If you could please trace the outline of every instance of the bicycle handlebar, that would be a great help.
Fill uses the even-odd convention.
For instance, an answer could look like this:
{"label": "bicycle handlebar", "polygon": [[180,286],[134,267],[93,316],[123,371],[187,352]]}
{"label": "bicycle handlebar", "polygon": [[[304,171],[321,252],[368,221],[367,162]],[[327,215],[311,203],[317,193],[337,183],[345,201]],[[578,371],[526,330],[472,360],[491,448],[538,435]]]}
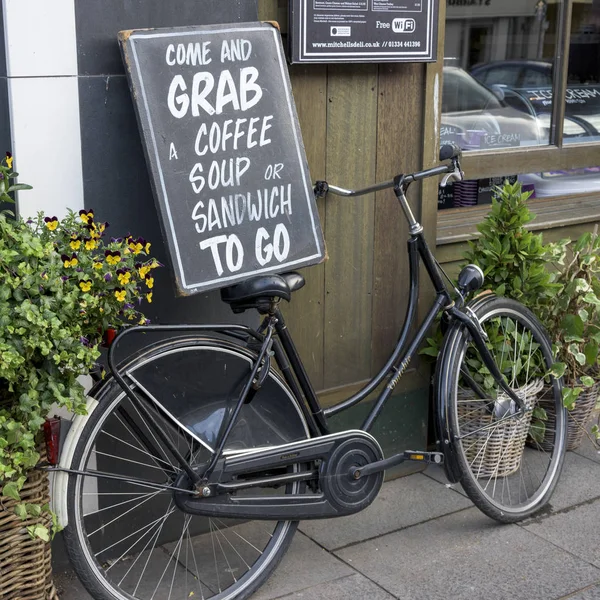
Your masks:
{"label": "bicycle handlebar", "polygon": [[[455,144],[449,144],[443,146],[440,151],[440,160],[451,160],[450,164],[442,165],[404,176],[403,183],[406,186],[415,181],[419,181],[426,178],[438,175],[447,174],[442,185],[446,185],[449,178],[453,176],[458,180],[462,180],[462,173],[459,162],[461,151]],[[315,187],[315,192],[317,196],[323,196],[330,192],[340,196],[351,197],[363,195],[385,189],[394,187],[395,183],[395,178],[388,181],[377,183],[367,187],[356,190],[350,190],[329,184],[325,181],[317,181]]]}

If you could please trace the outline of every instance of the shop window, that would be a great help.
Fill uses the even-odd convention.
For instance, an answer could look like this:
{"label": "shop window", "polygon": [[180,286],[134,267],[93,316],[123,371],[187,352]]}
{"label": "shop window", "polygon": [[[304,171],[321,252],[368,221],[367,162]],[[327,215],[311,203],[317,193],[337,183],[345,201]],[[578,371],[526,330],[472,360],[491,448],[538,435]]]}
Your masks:
{"label": "shop window", "polygon": [[560,2],[512,0],[486,3],[465,3],[448,1],[447,6],[442,112],[441,142],[452,141],[457,143],[466,151],[473,151],[547,145],[551,143],[551,128],[548,123],[553,109],[552,88]]}
{"label": "shop window", "polygon": [[[600,142],[600,2],[596,1],[592,3],[586,2],[574,2],[572,15],[569,54],[568,79],[565,112],[565,143]],[[573,129],[573,123],[577,125],[577,132],[571,135],[567,134],[569,128]]]}
{"label": "shop window", "polygon": [[523,183],[523,188],[532,192],[532,198],[549,198],[557,196],[562,196],[574,194],[583,194],[596,193],[600,192],[600,166],[595,166],[576,169],[558,170],[536,173],[519,175],[519,180]]}

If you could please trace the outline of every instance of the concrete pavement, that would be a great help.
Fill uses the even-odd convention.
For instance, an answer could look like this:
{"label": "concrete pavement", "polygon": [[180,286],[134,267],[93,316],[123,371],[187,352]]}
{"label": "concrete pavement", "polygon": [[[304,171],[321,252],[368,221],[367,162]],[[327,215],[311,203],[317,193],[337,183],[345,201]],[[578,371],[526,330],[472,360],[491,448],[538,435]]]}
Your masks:
{"label": "concrete pavement", "polygon": [[[387,483],[372,506],[358,515],[334,520],[303,522],[287,554],[270,580],[253,596],[253,600],[344,600],[348,599],[391,600],[475,599],[496,600],[600,600],[600,455],[587,440],[578,451],[568,453],[563,474],[548,511],[542,515],[515,525],[500,525],[480,513],[464,495],[459,486],[448,486],[440,469],[431,467],[425,471]],[[56,576],[62,600],[90,600],[57,549]]]}

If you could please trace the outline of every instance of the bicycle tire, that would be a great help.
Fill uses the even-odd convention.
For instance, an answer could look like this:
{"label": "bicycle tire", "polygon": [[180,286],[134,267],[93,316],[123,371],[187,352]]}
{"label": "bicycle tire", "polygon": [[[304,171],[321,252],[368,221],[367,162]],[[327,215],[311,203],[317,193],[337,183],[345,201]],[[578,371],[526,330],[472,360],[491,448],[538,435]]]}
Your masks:
{"label": "bicycle tire", "polygon": [[438,442],[446,453],[448,478],[460,482],[467,495],[482,512],[499,522],[514,523],[535,514],[547,504],[559,479],[564,459],[566,444],[566,413],[562,402],[561,381],[546,375],[554,361],[550,342],[544,328],[532,312],[516,301],[491,295],[474,301],[470,306],[489,338],[486,344],[510,386],[524,400],[528,410],[524,413],[508,408],[511,401],[493,380],[496,390],[479,397],[473,391],[472,381],[483,383],[486,377],[491,378],[471,340],[471,336],[464,326],[454,322],[446,334],[436,369],[435,384]]}
{"label": "bicycle tire", "polygon": [[[65,546],[74,569],[88,591],[97,600],[147,600],[151,598],[192,597],[216,600],[241,600],[249,597],[264,583],[284,555],[295,533],[297,522],[236,521],[185,515],[174,508],[171,491],[157,492],[119,481],[102,480],[82,475],[70,475],[67,493],[69,524],[64,533]],[[203,456],[203,465],[211,454],[189,432],[208,445],[216,439],[229,405],[248,375],[255,354],[237,344],[203,336],[180,339],[158,345],[141,354],[126,370],[140,385],[133,388],[153,396],[153,383],[177,367],[172,376],[178,387],[174,394],[180,401],[193,390],[213,393],[196,412],[195,420],[188,415],[169,415],[145,401],[181,450],[188,444],[191,457]],[[131,402],[113,380],[104,387],[102,398],[83,429],[70,468],[78,470],[95,467],[105,472],[111,468],[114,474],[135,476],[158,484],[170,467],[166,463],[170,453],[154,438],[157,454],[150,458],[137,430],[147,436],[153,435],[132,408]],[[309,437],[308,427],[296,399],[276,372],[272,371],[250,404],[244,406],[225,451],[241,451]],[[297,491],[299,483],[286,485],[285,494]],[[260,442],[251,430],[258,422]],[[195,397],[189,407],[196,409],[199,404]],[[230,391],[217,397],[218,389]],[[214,568],[204,558],[214,561]]]}

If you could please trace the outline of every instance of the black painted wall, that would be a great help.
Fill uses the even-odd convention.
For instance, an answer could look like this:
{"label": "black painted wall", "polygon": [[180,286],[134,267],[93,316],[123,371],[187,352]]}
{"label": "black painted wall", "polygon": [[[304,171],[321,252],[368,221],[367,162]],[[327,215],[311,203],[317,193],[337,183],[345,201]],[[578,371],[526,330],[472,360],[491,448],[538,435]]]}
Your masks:
{"label": "black painted wall", "polygon": [[[126,29],[257,21],[257,0],[117,0],[89,1],[77,0],[76,5],[79,87],[85,207],[94,209],[97,217],[110,223],[109,233],[114,236],[130,233],[152,242],[152,252],[166,267],[157,272],[152,305],[144,305],[146,314],[154,323],[202,323],[234,320],[232,312],[220,300],[219,292],[200,294],[190,298],[177,298],[161,235],[133,106],[117,42],[117,32]],[[245,315],[241,319],[256,321],[255,315]]]}
{"label": "black painted wall", "polygon": [[[4,157],[4,152],[12,150],[9,106],[8,93],[7,66],[6,61],[4,31],[4,21],[2,4],[0,2],[0,158]],[[0,210],[10,209],[14,211],[14,205],[4,203],[0,203]]]}

